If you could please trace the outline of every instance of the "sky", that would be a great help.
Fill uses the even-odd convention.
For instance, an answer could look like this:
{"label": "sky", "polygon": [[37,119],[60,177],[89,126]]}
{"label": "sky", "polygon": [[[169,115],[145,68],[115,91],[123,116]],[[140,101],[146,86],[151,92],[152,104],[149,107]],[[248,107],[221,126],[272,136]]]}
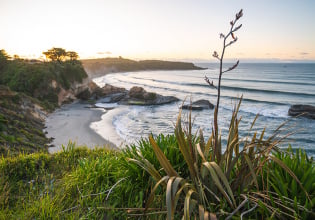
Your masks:
{"label": "sky", "polygon": [[315,61],[315,1],[311,0],[220,0],[79,0],[0,0],[0,49],[5,49],[10,56],[16,54],[22,57],[35,58],[42,56],[42,52],[54,47],[61,47],[69,51],[76,51],[81,58],[115,57],[120,56],[133,59],[151,59],[209,61],[213,60],[212,54],[215,49],[219,54],[222,47],[222,41],[219,37],[219,33],[226,33],[230,27],[229,23],[241,8],[245,12],[240,21],[244,26],[237,32],[238,42],[227,49],[226,59],[238,59],[260,61]]}

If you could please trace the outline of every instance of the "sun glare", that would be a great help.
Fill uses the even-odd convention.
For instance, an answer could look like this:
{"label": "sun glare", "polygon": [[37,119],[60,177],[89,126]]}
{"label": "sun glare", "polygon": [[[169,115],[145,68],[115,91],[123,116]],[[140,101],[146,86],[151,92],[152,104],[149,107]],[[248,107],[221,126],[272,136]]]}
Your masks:
{"label": "sun glare", "polygon": [[[226,4],[222,3],[183,1],[148,1],[140,0],[136,2],[132,1],[64,1],[14,0],[0,2],[0,24],[2,28],[2,33],[0,37],[0,44],[9,54],[35,58],[42,56],[42,52],[52,47],[61,47],[78,52],[81,58],[89,58],[107,56],[121,56],[133,58],[182,59],[211,59],[211,50],[215,49],[221,44],[217,36],[228,21],[226,17],[242,6],[247,15],[243,22],[246,27],[246,32],[240,31],[240,41],[237,48],[232,48],[230,58],[236,57],[260,59],[315,59],[315,46],[313,42],[315,35],[313,25],[310,21],[315,20],[312,12],[307,4],[296,5],[292,3],[285,5],[273,2],[273,7],[260,3],[247,3],[240,6],[235,3]],[[268,18],[263,12],[268,10]]]}

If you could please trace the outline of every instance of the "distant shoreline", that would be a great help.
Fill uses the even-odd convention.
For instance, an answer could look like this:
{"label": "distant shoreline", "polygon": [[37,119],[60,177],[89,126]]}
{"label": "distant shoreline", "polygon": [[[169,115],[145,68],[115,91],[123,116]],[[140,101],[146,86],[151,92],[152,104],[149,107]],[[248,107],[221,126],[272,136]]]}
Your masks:
{"label": "distant shoreline", "polygon": [[145,60],[137,61],[123,58],[111,58],[91,59],[87,59],[81,60],[82,64],[83,64],[84,68],[90,77],[90,78],[94,78],[102,76],[111,73],[135,72],[139,71],[143,71],[166,70],[168,71],[173,70],[202,70],[206,68],[196,66],[195,64],[187,62],[176,62],[172,61],[154,60]]}

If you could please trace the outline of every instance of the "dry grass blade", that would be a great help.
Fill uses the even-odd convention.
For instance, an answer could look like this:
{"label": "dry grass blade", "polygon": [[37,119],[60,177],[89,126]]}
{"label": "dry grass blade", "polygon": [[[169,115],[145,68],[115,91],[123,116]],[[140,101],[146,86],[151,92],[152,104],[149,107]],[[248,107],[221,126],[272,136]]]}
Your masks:
{"label": "dry grass blade", "polygon": [[[286,211],[281,211],[281,210],[272,206],[266,203],[268,202],[265,201],[269,201],[270,202],[271,200],[269,196],[259,192],[254,192],[251,194],[256,195],[256,196],[249,195],[250,200],[254,202],[264,206],[268,209],[270,213],[272,213],[276,211],[277,216],[281,216],[282,215],[288,217],[292,219],[296,219],[294,215],[295,211],[282,203],[281,200],[278,202],[274,200],[274,203],[278,205],[284,209]],[[291,213],[293,214],[288,214]],[[258,195],[258,199],[257,197]]]}
{"label": "dry grass blade", "polygon": [[149,140],[152,146],[156,156],[159,161],[161,165],[164,169],[168,176],[172,177],[173,176],[178,176],[177,172],[174,169],[164,154],[156,143],[152,136],[150,134],[149,139]]}
{"label": "dry grass blade", "polygon": [[174,205],[174,201],[172,197],[173,197],[172,194],[172,187],[173,189],[172,185],[173,181],[175,178],[176,177],[172,177],[168,180],[167,184],[166,193],[166,200],[167,214],[167,218],[168,220],[172,220],[173,215],[171,214],[175,212],[173,210],[175,209]]}
{"label": "dry grass blade", "polygon": [[235,208],[236,206],[236,204],[232,190],[228,181],[226,177],[219,166],[214,162],[210,162],[211,166],[214,167],[215,170],[218,175],[223,183],[229,194],[233,202]]}
{"label": "dry grass blade", "polygon": [[190,210],[191,206],[190,208],[191,197],[193,193],[197,193],[192,189],[190,189],[186,195],[185,199],[184,208],[184,219],[186,220],[190,220],[190,214],[191,214],[190,212],[191,208]]}
{"label": "dry grass blade", "polygon": [[193,156],[190,151],[190,147],[187,143],[185,139],[183,131],[181,125],[181,111],[180,111],[178,116],[177,123],[175,128],[175,132],[176,138],[177,139],[180,150],[183,155],[186,162],[191,175],[192,179],[195,179],[197,175],[194,165],[195,161],[193,160]]}
{"label": "dry grass blade", "polygon": [[225,219],[228,220],[234,216],[248,201],[248,198],[246,196],[242,195],[243,198],[244,196],[244,199],[240,205],[238,205],[238,207]]}
{"label": "dry grass blade", "polygon": [[256,174],[255,173],[253,165],[249,157],[245,152],[243,155],[245,159],[245,160],[247,163],[250,170],[250,172],[252,176],[254,182],[256,186],[256,189],[259,190],[259,187]]}
{"label": "dry grass blade", "polygon": [[175,198],[174,196],[175,200],[174,198],[175,202],[175,208],[177,204],[180,196],[182,192],[182,191],[186,191],[187,193],[188,189],[192,189],[195,190],[192,185],[186,182],[185,181],[176,193]]}
{"label": "dry grass blade", "polygon": [[205,210],[203,206],[201,205],[199,205],[198,209],[199,207],[199,218],[200,220],[204,220],[208,218],[205,218]]}
{"label": "dry grass blade", "polygon": [[[223,186],[220,181],[218,174],[217,175],[216,170],[213,166],[213,164],[216,162],[206,162],[202,164],[206,167],[210,174],[212,179],[219,190],[226,199],[230,206],[234,208],[235,207],[234,203],[235,205],[234,197],[233,199],[233,203],[227,192],[225,191]],[[232,191],[229,185],[228,184],[229,192],[233,193],[232,192]],[[226,180],[226,178],[222,172],[221,170],[221,172],[225,179]],[[228,181],[223,181],[223,182],[227,182]],[[220,178],[222,177],[220,174]],[[233,197],[233,194],[232,195]]]}
{"label": "dry grass blade", "polygon": [[250,132],[255,124],[255,123],[259,116],[259,114],[257,113],[253,121],[249,130],[249,132]]}
{"label": "dry grass blade", "polygon": [[149,197],[146,203],[145,211],[150,207],[153,201],[155,196],[155,192],[159,186],[163,183],[164,183],[169,180],[169,176],[165,176],[159,180],[155,185],[151,192]]}
{"label": "dry grass blade", "polygon": [[217,219],[215,214],[211,213],[204,209],[205,208],[201,205],[199,205],[199,219],[202,220],[215,220]]}
{"label": "dry grass blade", "polygon": [[203,162],[206,162],[207,161],[201,148],[200,144],[198,144],[200,143],[196,144],[196,147],[199,154],[202,159]]}
{"label": "dry grass blade", "polygon": [[176,193],[178,192],[178,188],[181,182],[184,181],[185,183],[185,180],[183,178],[179,177],[170,177],[167,183],[166,194],[166,200],[167,214],[167,218],[169,219],[173,219],[174,217],[175,212],[178,199],[177,201],[176,199]]}
{"label": "dry grass blade", "polygon": [[145,170],[153,177],[155,181],[159,181],[162,178],[158,171],[157,171],[151,163],[144,158],[140,158],[143,160],[142,161],[135,159],[131,158],[127,158],[128,163],[129,162],[132,162],[143,168]]}
{"label": "dry grass blade", "polygon": [[238,156],[239,152],[238,154],[238,147],[237,146],[235,150],[235,148],[238,144],[239,139],[237,134],[234,138],[229,144],[226,149],[225,154],[224,152],[224,156],[226,163],[226,165],[225,170],[227,171],[231,162],[231,161],[233,157],[233,148],[237,153],[236,152],[235,156]]}
{"label": "dry grass blade", "polygon": [[[204,154],[206,159],[208,159],[208,157],[210,160],[211,161],[212,161],[214,157],[212,156],[211,156],[210,155],[211,151],[212,148],[213,150],[214,142],[213,144],[214,137],[214,133],[212,130],[212,133],[210,137],[207,142],[206,146],[205,147]],[[209,157],[209,156],[210,156],[210,159]],[[213,154],[213,151],[212,152]]]}

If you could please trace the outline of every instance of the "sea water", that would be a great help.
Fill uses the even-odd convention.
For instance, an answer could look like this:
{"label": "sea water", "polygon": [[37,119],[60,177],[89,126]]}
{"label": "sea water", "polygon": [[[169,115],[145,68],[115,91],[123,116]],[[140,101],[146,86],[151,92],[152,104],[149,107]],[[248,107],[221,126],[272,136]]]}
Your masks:
{"label": "sea water", "polygon": [[[250,63],[239,65],[235,70],[223,74],[222,79],[220,108],[219,113],[219,127],[222,133],[223,146],[226,141],[232,110],[237,102],[237,98],[244,96],[239,113],[242,118],[239,127],[240,136],[244,138],[257,131],[259,135],[266,127],[265,138],[271,136],[281,123],[288,121],[279,134],[281,138],[289,133],[293,132],[280,147],[287,148],[289,143],[295,148],[301,147],[307,150],[311,155],[315,155],[315,120],[289,117],[288,112],[290,105],[299,104],[315,105],[315,64],[287,63],[258,64]],[[118,135],[128,144],[136,142],[142,137],[146,138],[151,133],[155,135],[160,133],[167,134],[173,133],[180,107],[185,99],[186,102],[202,99],[208,99],[211,103],[216,104],[217,90],[209,87],[204,79],[206,75],[217,86],[218,72],[218,64],[212,63],[195,64],[208,69],[202,70],[160,71],[145,71],[109,74],[93,80],[100,86],[104,86],[106,83],[128,89],[134,86],[140,86],[149,91],[164,95],[176,96],[182,101],[159,106],[129,106],[113,117],[112,123]],[[206,137],[210,135],[213,124],[213,110],[203,110],[201,111],[193,111],[192,116],[195,130],[202,129]],[[249,131],[252,123],[257,113],[259,116],[254,127]],[[185,117],[188,111],[183,111]],[[226,64],[226,68],[232,65]]]}

